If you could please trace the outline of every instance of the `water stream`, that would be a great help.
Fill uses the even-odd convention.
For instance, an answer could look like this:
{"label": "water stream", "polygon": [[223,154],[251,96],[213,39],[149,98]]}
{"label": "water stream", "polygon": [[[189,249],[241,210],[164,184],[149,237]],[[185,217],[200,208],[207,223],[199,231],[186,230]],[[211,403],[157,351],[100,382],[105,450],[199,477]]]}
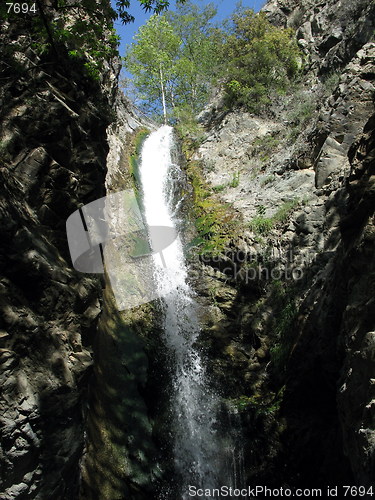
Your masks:
{"label": "water stream", "polygon": [[[193,291],[188,283],[188,274],[181,241],[179,237],[163,251],[161,256],[159,252],[153,255],[156,286],[163,305],[164,313],[164,339],[172,369],[172,391],[170,395],[174,441],[174,464],[176,473],[180,478],[179,499],[188,498],[188,485],[206,488],[212,488],[232,483],[228,469],[228,460],[218,430],[218,411],[219,399],[211,388],[206,372],[203,359],[195,344],[200,331],[197,312],[197,305]],[[144,215],[148,226],[176,226],[176,208],[173,201],[174,182],[178,182],[178,167],[172,163],[171,151],[174,145],[172,127],[163,126],[148,137],[144,144],[141,157],[140,175],[143,192]],[[176,491],[173,496],[163,496],[176,500]]]}

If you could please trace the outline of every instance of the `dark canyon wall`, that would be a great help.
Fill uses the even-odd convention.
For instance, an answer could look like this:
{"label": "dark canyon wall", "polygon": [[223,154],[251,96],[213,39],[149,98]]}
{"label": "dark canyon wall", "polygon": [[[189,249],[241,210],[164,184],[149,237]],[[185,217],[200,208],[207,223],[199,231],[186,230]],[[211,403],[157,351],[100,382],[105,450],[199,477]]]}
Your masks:
{"label": "dark canyon wall", "polygon": [[83,75],[81,65],[73,63],[62,49],[58,60],[52,51],[42,54],[32,45],[31,26],[28,17],[19,15],[16,22],[3,22],[0,36],[1,52],[0,198],[1,226],[0,358],[1,376],[0,424],[1,430],[1,498],[41,498],[45,499],[74,498],[78,486],[79,462],[82,455],[87,388],[92,366],[92,344],[100,311],[102,290],[100,281],[92,276],[79,273],[72,268],[67,243],[65,225],[67,217],[80,206],[104,195],[108,147],[106,129],[113,114],[110,99],[110,84],[105,86]]}

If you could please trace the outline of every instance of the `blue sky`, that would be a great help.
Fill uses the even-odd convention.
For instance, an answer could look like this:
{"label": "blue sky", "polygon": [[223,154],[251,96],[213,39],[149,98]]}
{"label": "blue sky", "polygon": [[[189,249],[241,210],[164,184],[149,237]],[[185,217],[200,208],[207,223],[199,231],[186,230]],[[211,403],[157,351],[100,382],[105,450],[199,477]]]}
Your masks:
{"label": "blue sky", "polygon": [[[146,14],[140,6],[137,0],[131,0],[131,6],[128,10],[135,18],[135,22],[124,26],[117,22],[115,24],[117,31],[121,38],[120,51],[120,55],[123,56],[125,52],[125,48],[127,44],[132,43],[132,40],[139,27],[147,21],[151,14],[150,13]],[[218,9],[216,20],[220,21],[227,17],[232,13],[236,6],[237,1],[227,0],[196,0],[195,3],[206,5],[209,3],[213,3]],[[242,5],[245,7],[252,8],[257,12],[264,5],[265,1],[263,0],[242,0]],[[171,0],[169,10],[174,10],[175,4],[175,0]],[[115,2],[111,0],[112,4]]]}

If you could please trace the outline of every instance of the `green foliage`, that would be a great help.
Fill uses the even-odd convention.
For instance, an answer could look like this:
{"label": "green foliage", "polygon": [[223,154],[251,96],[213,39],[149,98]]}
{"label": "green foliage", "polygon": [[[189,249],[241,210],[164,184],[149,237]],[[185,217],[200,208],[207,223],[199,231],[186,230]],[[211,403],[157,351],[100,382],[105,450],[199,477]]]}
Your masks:
{"label": "green foliage", "polygon": [[[127,24],[134,21],[136,19],[127,10],[130,6],[130,0],[116,0],[116,6],[118,12],[114,11],[114,15],[116,19],[120,19],[123,24]],[[147,12],[152,12],[156,14],[160,14],[169,7],[170,3],[168,0],[137,0],[143,9]],[[185,0],[177,0],[177,3],[184,3]]]}
{"label": "green foliage", "polygon": [[132,183],[132,187],[136,195],[137,200],[139,205],[143,208],[143,202],[141,198],[140,188],[141,184],[139,169],[139,158],[142,148],[144,141],[147,137],[149,135],[150,131],[146,129],[142,129],[138,131],[133,141],[132,148],[133,152],[129,156],[129,170],[131,178]]}
{"label": "green foliage", "polygon": [[[28,32],[31,37],[31,47],[41,54],[52,50],[56,58],[62,61],[66,55],[79,64],[90,79],[99,80],[107,63],[114,57],[118,56],[119,38],[113,25],[114,20],[118,19],[125,24],[135,19],[127,10],[130,6],[130,0],[116,0],[114,10],[109,1],[101,2],[94,0],[80,0],[76,2],[69,0],[55,0],[54,2],[36,1],[37,12],[33,15],[29,14],[15,14],[11,8],[9,13],[3,3],[0,7],[0,16],[14,23],[22,23],[25,16],[27,16]],[[144,10],[159,13],[168,8],[169,4],[168,0],[137,0]],[[182,4],[184,0],[177,0]]]}
{"label": "green foliage", "polygon": [[259,205],[257,208],[257,215],[262,216],[264,216],[266,211],[266,207],[263,205]]}
{"label": "green foliage", "polygon": [[212,187],[212,190],[217,193],[222,191],[226,189],[227,187],[234,188],[238,187],[240,180],[240,172],[236,172],[232,174],[232,177],[230,181],[224,184],[217,185]]}
{"label": "green foliage", "polygon": [[250,224],[250,228],[255,234],[264,236],[268,234],[273,228],[274,224],[272,218],[265,217],[266,207],[261,205],[257,207],[257,215],[251,220]]}
{"label": "green foliage", "polygon": [[288,139],[295,140],[300,133],[304,130],[314,115],[316,108],[316,96],[310,92],[305,90],[299,91],[297,89],[290,105],[290,109],[287,115],[287,120],[292,126]]}
{"label": "green foliage", "polygon": [[177,66],[177,57],[181,41],[174,31],[170,24],[164,16],[153,15],[139,30],[135,37],[135,43],[131,44],[124,59],[126,68],[134,75],[134,82],[142,98],[147,98],[149,105],[157,109],[160,102],[162,102],[164,115],[166,120],[166,100],[173,101],[173,82],[176,76]]}
{"label": "green foliage", "polygon": [[250,227],[253,232],[259,235],[267,235],[273,229],[274,225],[272,218],[268,218],[261,215],[257,215],[251,220]]}
{"label": "green foliage", "polygon": [[240,179],[240,173],[238,172],[235,173],[234,172],[231,181],[229,183],[229,187],[233,188],[238,187]]}
{"label": "green foliage", "polygon": [[283,382],[286,365],[295,341],[295,330],[294,326],[298,315],[298,311],[294,296],[294,292],[292,288],[286,288],[284,283],[278,282],[274,282],[272,295],[275,306],[274,323],[274,330],[276,341],[270,350],[271,360],[271,369],[277,381],[282,384]]}
{"label": "green foliage", "polygon": [[278,316],[277,319],[276,329],[275,330],[277,335],[282,339],[283,339],[289,334],[289,330],[297,315],[297,310],[294,301],[288,300]]}
{"label": "green foliage", "polygon": [[[126,68],[133,74],[138,100],[148,112],[160,112],[163,95],[165,99],[169,117],[176,123],[184,122],[187,118],[186,108],[192,116],[199,112],[208,101],[213,91],[224,84],[228,107],[243,106],[253,112],[258,112],[266,108],[270,102],[270,96],[276,92],[284,92],[298,72],[302,58],[296,43],[293,30],[278,28],[269,23],[264,13],[255,14],[251,9],[241,11],[233,16],[233,26],[229,35],[226,31],[225,22],[222,28],[214,27],[213,20],[217,9],[211,4],[201,8],[189,1],[177,5],[176,12],[170,12],[147,22],[135,37],[136,41],[129,48],[124,59]],[[151,30],[153,25],[153,37],[146,36],[146,32]]]}
{"label": "green foliage", "polygon": [[282,224],[286,222],[289,218],[292,212],[293,213],[299,205],[301,201],[297,198],[296,198],[289,201],[284,202],[279,208],[276,212],[273,217],[274,222],[277,224]]}
{"label": "green foliage", "polygon": [[298,72],[301,59],[301,55],[295,40],[293,30],[278,28],[270,24],[264,13],[255,14],[253,10],[249,9],[244,12],[233,16],[233,33],[229,35],[223,47],[223,59],[229,62],[224,71],[231,76],[226,82],[227,104],[230,108],[236,106],[243,106],[251,112],[258,112],[265,108],[270,102],[270,90],[279,92],[284,91],[288,86],[290,81]]}
{"label": "green foliage", "polygon": [[217,193],[221,192],[226,189],[227,185],[225,184],[219,184],[221,185],[217,185],[212,187],[213,191]]}
{"label": "green foliage", "polygon": [[334,70],[329,73],[328,73],[323,82],[326,96],[327,95],[331,95],[339,83],[341,74],[341,71],[337,70]]}
{"label": "green foliage", "polygon": [[282,392],[277,396],[273,395],[272,399],[271,397],[266,398],[259,394],[256,394],[252,396],[247,396],[243,395],[236,399],[230,400],[230,404],[235,407],[238,411],[243,412],[254,412],[258,416],[262,416],[275,415],[279,411],[282,398]]}
{"label": "green foliage", "polygon": [[208,186],[202,175],[200,165],[195,161],[189,161],[187,171],[193,190],[193,214],[195,226],[199,235],[191,241],[189,247],[198,247],[198,253],[202,255],[218,255],[224,251],[229,239],[236,233],[236,226],[234,218],[228,206],[217,200],[212,191]]}
{"label": "green foliage", "polygon": [[218,11],[212,3],[201,7],[190,1],[188,1],[182,5],[178,5],[175,12],[169,11],[166,16],[181,41],[178,59],[175,86],[176,105],[189,106],[193,114],[199,112],[207,101],[212,85],[213,78],[217,71],[219,60],[217,46],[219,42],[218,33],[213,27],[212,21]]}
{"label": "green foliage", "polygon": [[258,235],[265,236],[269,234],[271,230],[280,225],[284,224],[288,221],[290,216],[301,203],[299,199],[295,197],[295,199],[288,201],[284,202],[278,209],[272,217],[265,217],[266,208],[261,204],[257,209],[257,215],[251,220],[250,224],[250,228],[254,233]]}
{"label": "green foliage", "polygon": [[215,161],[212,159],[207,159],[207,157],[204,161],[204,167],[205,171],[209,172],[213,172],[215,169]]}
{"label": "green foliage", "polygon": [[135,37],[135,42],[129,46],[124,59],[125,66],[129,72],[133,74],[137,97],[141,105],[149,112],[159,112],[162,105],[165,113],[177,123],[191,122],[190,117],[197,113],[207,101],[208,96],[212,86],[211,82],[218,62],[217,39],[216,32],[213,28],[211,22],[216,13],[216,9],[211,4],[201,8],[191,2],[177,4],[177,11],[161,16],[153,16],[139,31]]}
{"label": "green foliage", "polygon": [[257,138],[253,142],[253,147],[252,156],[257,156],[263,163],[269,160],[272,154],[280,143],[280,139],[278,136],[279,132],[275,133],[267,134]]}
{"label": "green foliage", "polygon": [[188,105],[177,105],[174,110],[174,114],[177,120],[175,128],[179,136],[183,141],[189,138],[194,140],[197,144],[200,143],[204,136],[204,132],[202,126],[199,124],[197,122],[190,106]]}
{"label": "green foliage", "polygon": [[135,148],[135,153],[138,157],[139,156],[142,150],[143,144],[145,140],[148,136],[150,133],[151,132],[147,129],[142,129],[137,133],[134,144]]}
{"label": "green foliage", "polygon": [[276,342],[270,349],[270,353],[272,365],[272,370],[276,378],[281,381],[285,370],[290,351],[290,347],[288,343],[282,342]]}
{"label": "green foliage", "polygon": [[65,48],[69,56],[82,64],[87,76],[95,80],[99,80],[106,62],[118,55],[119,38],[113,26],[113,21],[117,14],[109,5],[103,4],[99,8],[95,0],[83,0],[73,3],[68,0],[58,0],[55,4],[53,9],[47,5],[43,6],[44,15],[41,17],[44,21],[43,29],[45,33],[44,37],[58,54],[61,47]]}

